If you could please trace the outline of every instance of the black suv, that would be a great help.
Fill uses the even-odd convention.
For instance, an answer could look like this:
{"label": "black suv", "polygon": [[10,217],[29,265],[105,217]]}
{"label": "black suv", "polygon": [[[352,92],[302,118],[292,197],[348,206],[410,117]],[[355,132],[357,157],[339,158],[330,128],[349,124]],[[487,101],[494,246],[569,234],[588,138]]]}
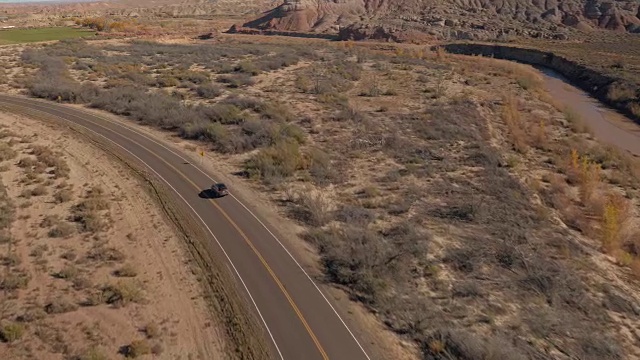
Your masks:
{"label": "black suv", "polygon": [[225,196],[229,194],[228,190],[225,184],[221,183],[217,183],[212,185],[211,189],[215,197],[221,197]]}

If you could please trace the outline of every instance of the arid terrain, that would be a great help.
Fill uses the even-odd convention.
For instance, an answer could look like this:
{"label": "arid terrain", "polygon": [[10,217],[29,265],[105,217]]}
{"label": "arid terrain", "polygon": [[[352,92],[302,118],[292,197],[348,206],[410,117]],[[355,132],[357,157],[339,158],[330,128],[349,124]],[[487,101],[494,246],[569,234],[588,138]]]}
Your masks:
{"label": "arid terrain", "polygon": [[224,333],[209,309],[183,244],[157,206],[141,188],[140,182],[122,165],[100,150],[76,138],[75,134],[33,119],[0,112],[0,149],[2,189],[2,237],[0,255],[2,265],[0,305],[0,357],[7,359],[112,359],[152,354],[157,358],[211,359],[225,357],[226,346]]}
{"label": "arid terrain", "polygon": [[[345,291],[352,300],[341,305],[355,310],[391,358],[456,359],[490,358],[511,359],[619,359],[640,357],[639,301],[640,251],[637,208],[640,168],[636,159],[597,142],[571,108],[552,100],[541,86],[535,69],[492,59],[455,56],[419,46],[403,46],[237,35],[206,41],[151,42],[122,40],[66,41],[46,46],[9,46],[1,49],[0,60],[5,66],[2,90],[71,103],[122,116],[182,149],[208,148],[208,166],[221,173],[232,187],[262,208],[305,264],[323,272],[325,282],[333,284],[337,298]],[[74,196],[93,197],[86,189]]]}
{"label": "arid terrain", "polygon": [[71,23],[74,17],[109,17],[115,21],[143,19],[151,19],[232,17],[245,26],[263,29],[338,33],[342,31],[345,37],[365,35],[372,37],[402,32],[422,32],[441,39],[452,40],[502,40],[518,37],[553,39],[566,39],[582,32],[591,32],[603,29],[616,33],[638,33],[640,29],[639,7],[636,1],[602,1],[568,0],[543,2],[527,0],[509,1],[486,0],[480,1],[457,0],[433,1],[385,0],[381,1],[357,0],[330,2],[311,0],[282,1],[268,0],[237,1],[233,0],[185,0],[177,2],[116,0],[107,2],[94,1],[45,4],[0,4],[0,21],[9,25],[32,26],[59,25]]}
{"label": "arid terrain", "polygon": [[586,31],[605,29],[620,32],[638,32],[640,24],[637,2],[627,1],[609,2],[601,1],[561,1],[539,2],[526,0],[514,1],[501,1],[491,0],[477,1],[457,0],[439,1],[423,0],[419,1],[397,0],[376,1],[364,0],[351,0],[339,2],[303,1],[285,1],[276,8],[244,24],[250,27],[297,31],[336,32],[338,26],[345,28],[345,33],[378,32],[392,32],[414,30],[423,32],[446,39],[491,40],[519,36],[538,38],[565,38],[575,30]]}

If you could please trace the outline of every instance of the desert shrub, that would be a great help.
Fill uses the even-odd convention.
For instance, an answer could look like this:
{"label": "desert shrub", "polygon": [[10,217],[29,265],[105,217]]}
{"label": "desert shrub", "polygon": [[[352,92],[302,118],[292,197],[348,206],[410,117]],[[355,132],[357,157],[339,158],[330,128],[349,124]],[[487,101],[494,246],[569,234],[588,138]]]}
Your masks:
{"label": "desert shrub", "polygon": [[309,225],[316,226],[322,226],[328,223],[331,219],[331,214],[328,200],[322,192],[312,193],[308,191],[306,191],[299,193],[295,202],[296,205],[291,212],[294,218]]}
{"label": "desert shrub", "polygon": [[103,262],[120,262],[124,261],[126,257],[124,253],[117,249],[112,247],[106,247],[101,245],[91,248],[87,253],[87,258],[91,260]]}
{"label": "desert shrub", "polygon": [[293,120],[294,118],[293,114],[290,112],[289,107],[282,103],[278,102],[267,102],[257,109],[261,113],[263,117],[273,120],[277,122],[288,122]]}
{"label": "desert shrub", "polygon": [[81,84],[71,78],[66,65],[62,59],[45,55],[37,55],[32,61],[39,66],[40,69],[28,87],[29,91],[32,96],[53,100],[61,99],[62,101],[76,103],[87,103],[98,94],[98,90],[93,84]]}
{"label": "desert shrub", "polygon": [[77,60],[72,66],[72,67],[74,70],[85,71],[92,71],[92,64],[82,60]]}
{"label": "desert shrub", "polygon": [[261,69],[253,62],[249,60],[244,60],[246,61],[242,61],[235,66],[233,67],[233,71],[236,72],[243,73],[247,74],[251,76],[255,76],[261,73]]}
{"label": "desert shrub", "polygon": [[72,217],[72,221],[76,222],[80,225],[80,229],[84,232],[95,232],[103,230],[107,227],[107,222],[101,216],[98,212],[90,210],[83,211],[77,211],[73,213]]}
{"label": "desert shrub", "polygon": [[[126,87],[130,87],[138,89],[142,91],[145,90],[143,86],[139,84],[137,84],[127,79],[119,78],[108,78],[105,83],[104,85],[104,89],[122,88]],[[156,84],[157,86],[157,81]]]}
{"label": "desert shrub", "polygon": [[197,119],[198,115],[193,109],[183,106],[180,101],[168,95],[160,93],[148,93],[143,90],[132,87],[120,87],[101,92],[90,104],[92,107],[106,110],[115,114],[127,116],[142,123],[168,129],[175,129],[192,119]]}
{"label": "desert shrub", "polygon": [[335,64],[331,63],[316,65],[310,67],[297,76],[296,86],[305,92],[318,95],[322,95],[326,98],[331,95],[339,94],[348,90],[352,85],[353,80],[359,79],[360,75],[360,65],[355,63],[347,62],[342,64],[338,63]]}
{"label": "desert shrub", "polygon": [[48,191],[46,187],[42,185],[39,185],[30,190],[30,195],[33,196],[40,196],[45,195],[49,192]]}
{"label": "desert shrub", "polygon": [[630,100],[635,99],[637,95],[635,87],[631,83],[614,82],[608,86],[606,96],[609,100],[613,101],[617,101],[621,102]]}
{"label": "desert shrub", "polygon": [[27,273],[19,271],[7,273],[0,277],[0,289],[10,291],[14,291],[14,290],[26,288],[31,278]]}
{"label": "desert shrub", "polygon": [[25,158],[21,158],[18,162],[17,165],[22,168],[29,169],[37,165],[38,163],[39,162],[35,159],[30,157],[23,157]]}
{"label": "desert shrub", "polygon": [[409,264],[419,256],[425,256],[430,236],[420,234],[411,229],[413,225],[406,224],[400,227],[393,228],[382,234],[365,227],[347,226],[342,229],[316,230],[310,232],[306,237],[318,246],[322,257],[322,262],[330,279],[339,284],[347,285],[365,302],[375,304],[389,287],[390,281],[396,282],[400,279],[407,276],[411,268]]}
{"label": "desert shrub", "polygon": [[0,229],[6,229],[12,222],[14,218],[15,214],[15,209],[14,205],[8,196],[5,187],[0,180]]}
{"label": "desert shrub", "polygon": [[19,265],[21,263],[21,259],[20,258],[17,254],[13,253],[11,253],[4,255],[0,256],[0,265],[4,266],[8,266],[10,267]]}
{"label": "desert shrub", "polygon": [[12,149],[12,147],[8,144],[4,142],[0,142],[0,161],[4,161],[12,159],[17,155],[16,151]]}
{"label": "desert shrub", "polygon": [[76,259],[77,255],[73,249],[69,249],[65,251],[59,256],[63,259],[67,259],[66,260],[72,261]]}
{"label": "desert shrub", "polygon": [[349,101],[347,97],[344,93],[327,91],[328,92],[323,92],[317,96],[317,101],[321,103],[326,104],[340,108],[344,108],[348,106]]}
{"label": "desert shrub", "polygon": [[240,109],[245,110],[250,109],[248,110],[260,111],[265,105],[263,101],[253,97],[245,96],[239,96],[235,94],[232,94],[219,103],[224,104],[232,105]]}
{"label": "desert shrub", "polygon": [[13,240],[10,235],[6,230],[2,230],[1,232],[0,230],[0,244],[7,244],[12,242]]}
{"label": "desert shrub", "polygon": [[137,270],[134,266],[130,264],[127,264],[114,271],[114,275],[118,277],[133,277],[137,276]]}
{"label": "desert shrub", "polygon": [[50,167],[54,166],[57,162],[59,155],[53,151],[49,147],[38,145],[33,145],[31,148],[33,156],[34,154],[37,160],[45,165],[45,166]]}
{"label": "desert shrub", "polygon": [[211,141],[215,144],[225,139],[229,133],[228,129],[223,126],[219,123],[212,123],[208,121],[199,120],[197,121],[189,122],[181,126],[179,132],[181,137],[188,139],[205,140]]}
{"label": "desert shrub", "polygon": [[310,93],[314,89],[314,85],[311,78],[308,74],[297,74],[294,82],[294,86],[299,90],[305,93]]}
{"label": "desert shrub", "polygon": [[334,71],[343,78],[350,81],[356,81],[361,78],[362,66],[356,62],[348,61],[344,61],[340,62],[336,62],[334,65],[333,70]]}
{"label": "desert shrub", "polygon": [[244,74],[230,74],[228,75],[222,75],[217,78],[217,81],[221,83],[226,84],[231,88],[237,88],[254,85],[256,81],[249,76],[250,75]]}
{"label": "desert shrub", "polygon": [[317,148],[312,148],[307,154],[310,161],[309,172],[315,184],[320,186],[324,186],[328,185],[337,178],[336,172],[332,166],[330,157],[327,153]]}
{"label": "desert shrub", "polygon": [[138,340],[132,341],[132,343],[122,348],[121,352],[125,357],[130,358],[136,358],[140,356],[146,355],[151,353],[151,346],[146,339],[141,339],[143,340]]}
{"label": "desert shrub", "polygon": [[588,126],[579,114],[574,110],[569,107],[566,107],[563,112],[564,112],[564,116],[571,130],[577,133],[590,133],[591,131]]}
{"label": "desert shrub", "polygon": [[180,81],[175,77],[170,75],[164,74],[159,76],[156,79],[156,86],[161,87],[176,87],[180,85]]}
{"label": "desert shrub", "polygon": [[375,303],[378,295],[388,287],[388,278],[383,274],[384,270],[380,267],[390,256],[390,249],[380,236],[371,230],[349,227],[343,230],[321,231],[311,232],[310,237],[320,250],[322,255],[322,262],[330,279],[339,284],[347,285],[363,300],[369,303]]}
{"label": "desert shrub", "polygon": [[480,287],[477,282],[469,281],[464,281],[455,284],[452,289],[452,295],[455,297],[474,297],[481,296],[482,292]]}
{"label": "desert shrub", "polygon": [[71,280],[73,287],[76,290],[81,290],[86,289],[92,286],[92,281],[86,277],[81,275],[76,277]]}
{"label": "desert shrub", "polygon": [[187,70],[188,71],[174,71],[173,74],[178,80],[190,82],[194,84],[204,84],[210,80],[208,74],[203,72]]}
{"label": "desert shrub", "polygon": [[533,90],[538,88],[542,85],[541,84],[539,80],[534,74],[527,72],[528,73],[524,73],[517,77],[516,81],[517,83],[522,89],[527,90]]}
{"label": "desert shrub", "polygon": [[18,323],[6,323],[0,327],[0,338],[3,342],[7,343],[11,343],[21,339],[25,332],[24,326]]}
{"label": "desert shrub", "polygon": [[47,228],[55,225],[59,223],[61,218],[57,215],[48,215],[43,218],[43,219],[40,224],[40,227]]}
{"label": "desert shrub", "polygon": [[150,323],[145,326],[144,331],[145,334],[147,338],[157,338],[161,335],[161,331],[159,327],[156,323]]}
{"label": "desert shrub", "polygon": [[61,279],[65,279],[72,280],[78,277],[80,273],[80,271],[76,266],[72,265],[67,265],[58,272],[54,274],[55,277]]}
{"label": "desert shrub", "polygon": [[278,139],[282,139],[286,141],[291,140],[298,144],[304,144],[306,141],[306,134],[302,128],[295,124],[280,124],[278,128],[278,137],[275,138],[277,143]]}
{"label": "desert shrub", "polygon": [[477,336],[464,330],[456,329],[446,329],[436,331],[423,340],[421,348],[425,359],[441,359],[445,358],[458,359],[503,359],[524,360],[529,358],[526,353],[519,349],[514,347],[509,341],[502,337],[497,336],[490,339],[484,339]]}
{"label": "desert shrub", "polygon": [[118,282],[120,283],[106,285],[101,289],[102,297],[106,303],[118,307],[125,306],[130,303],[141,303],[144,299],[144,295],[140,284],[136,282]]}
{"label": "desert shrub", "polygon": [[65,298],[57,298],[50,302],[45,305],[44,309],[47,314],[60,314],[74,311],[78,309],[78,305]]}
{"label": "desert shrub", "polygon": [[246,140],[246,149],[252,149],[272,145],[276,143],[280,137],[277,127],[274,123],[267,121],[255,119],[249,119],[243,123],[241,128],[243,136]]}
{"label": "desert shrub", "polygon": [[58,204],[64,203],[69,201],[72,200],[73,196],[73,192],[69,189],[58,189],[53,195],[54,201]]}
{"label": "desert shrub", "polygon": [[593,333],[591,333],[579,339],[580,350],[579,354],[579,358],[593,360],[603,359],[620,360],[625,358],[621,348],[616,342],[606,336],[599,336]]}
{"label": "desert shrub", "polygon": [[90,101],[90,92],[85,93],[81,88],[80,84],[74,82],[68,79],[44,78],[39,77],[34,80],[33,84],[29,86],[30,95],[40,98],[51,100],[57,100],[59,97],[63,102],[82,103]]}
{"label": "desert shrub", "polygon": [[222,124],[237,124],[241,123],[245,119],[240,109],[236,106],[232,104],[226,103],[219,103],[212,106],[203,106],[198,109],[206,118],[213,122],[218,122]]}
{"label": "desert shrub", "polygon": [[506,97],[504,101],[502,116],[508,128],[513,148],[520,153],[525,153],[527,150],[527,139],[521,118],[517,100],[512,97]]}
{"label": "desert shrub", "polygon": [[84,350],[79,354],[71,358],[73,360],[108,360],[108,357],[98,349],[93,347]]}
{"label": "desert shrub", "polygon": [[336,220],[343,222],[347,224],[360,224],[365,225],[375,220],[376,215],[374,211],[365,208],[360,206],[348,205],[344,205],[337,210],[335,216]]}
{"label": "desert shrub", "polygon": [[146,86],[156,86],[157,80],[151,76],[141,73],[138,71],[127,71],[121,74],[120,74],[119,78],[127,80],[134,84]]}
{"label": "desert shrub", "polygon": [[199,85],[196,89],[196,93],[201,97],[207,99],[211,99],[215,98],[219,96],[223,93],[223,89],[219,86],[215,84],[211,83],[205,83],[201,85]]}
{"label": "desert shrub", "polygon": [[281,69],[290,66],[297,64],[299,61],[299,57],[293,53],[288,52],[262,57],[255,61],[253,66],[257,69],[264,71],[272,71]]}
{"label": "desert shrub", "polygon": [[161,355],[164,350],[164,348],[162,344],[160,343],[154,343],[151,349],[152,354],[157,355]]}
{"label": "desert shrub", "polygon": [[245,139],[245,148],[248,150],[265,146],[277,145],[280,142],[292,142],[298,144],[304,143],[305,139],[305,134],[301,128],[294,124],[290,124],[282,123],[278,124],[271,121],[250,119],[243,123],[241,129]]}
{"label": "desert shrub", "polygon": [[51,229],[49,230],[47,234],[49,237],[56,238],[66,238],[72,235],[76,232],[76,227],[73,225],[67,222],[60,222]]}
{"label": "desert shrub", "polygon": [[248,159],[245,165],[245,169],[248,173],[250,177],[255,177],[265,179],[282,178],[286,178],[291,176],[300,168],[302,159],[298,143],[291,141],[281,141],[267,148],[263,149],[255,155]]}

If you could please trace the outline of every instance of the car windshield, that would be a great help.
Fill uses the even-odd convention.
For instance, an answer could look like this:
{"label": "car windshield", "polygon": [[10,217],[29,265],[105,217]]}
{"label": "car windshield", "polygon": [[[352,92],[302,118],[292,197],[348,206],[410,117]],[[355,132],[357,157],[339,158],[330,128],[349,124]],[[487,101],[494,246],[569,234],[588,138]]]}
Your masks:
{"label": "car windshield", "polygon": [[222,190],[226,190],[226,185],[222,184],[218,184],[217,187],[218,185],[218,189]]}

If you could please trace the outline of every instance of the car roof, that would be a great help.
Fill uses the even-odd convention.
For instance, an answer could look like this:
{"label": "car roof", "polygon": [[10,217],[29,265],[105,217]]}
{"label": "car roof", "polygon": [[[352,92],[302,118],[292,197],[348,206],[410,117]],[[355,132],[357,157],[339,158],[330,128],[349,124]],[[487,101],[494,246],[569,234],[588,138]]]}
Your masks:
{"label": "car roof", "polygon": [[218,186],[220,188],[226,188],[226,185],[223,183],[219,183],[215,185]]}

